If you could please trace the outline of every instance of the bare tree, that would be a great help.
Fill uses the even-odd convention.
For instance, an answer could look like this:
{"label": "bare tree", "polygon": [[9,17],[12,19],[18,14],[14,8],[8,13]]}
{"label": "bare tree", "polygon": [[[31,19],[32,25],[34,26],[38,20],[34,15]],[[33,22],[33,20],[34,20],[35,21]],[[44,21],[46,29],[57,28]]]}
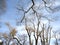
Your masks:
{"label": "bare tree", "polygon": [[55,40],[56,38],[55,45],[58,45],[57,33],[57,31],[53,31],[54,35]]}
{"label": "bare tree", "polygon": [[31,34],[32,32],[31,27],[30,27],[26,25],[25,29],[26,29],[29,39],[29,44],[32,45],[31,38]]}
{"label": "bare tree", "polygon": [[[40,36],[41,40],[40,38],[41,41],[41,44],[44,45],[45,45],[46,42],[46,45],[50,44],[51,35],[51,29],[52,29],[49,24],[48,27],[45,27],[44,23],[42,26],[41,23],[42,23],[40,19],[42,19],[38,17],[40,16],[36,15],[36,17],[34,19],[37,17],[37,23],[35,23],[35,20],[34,22],[32,18],[29,19],[28,16],[26,19],[25,17],[25,22],[26,30],[29,36],[30,33],[30,37],[32,32],[35,33],[33,35],[35,39],[35,45],[38,45],[38,40]],[[50,36],[49,34],[50,37],[48,38],[49,31],[50,31]],[[45,35],[46,37],[47,38],[44,37]],[[29,38],[30,40],[32,39],[30,38]],[[46,34],[45,32],[46,30]],[[50,20],[49,19],[49,21],[50,21]],[[30,25],[29,26],[29,24],[30,24]],[[32,27],[32,25],[33,25],[33,26]],[[39,29],[40,28],[42,29]],[[49,40],[48,41],[48,39],[49,39]],[[45,42],[45,40],[46,40],[46,41]]]}
{"label": "bare tree", "polygon": [[[43,5],[44,5],[44,6],[46,10],[46,11],[50,13],[50,12],[54,12],[58,11],[60,6],[54,8],[53,4],[54,5],[55,4],[55,0],[51,1],[52,0],[42,0],[43,4],[39,5],[37,8],[37,10],[35,8],[36,8],[35,4],[36,6],[35,1],[36,0],[31,0],[32,4],[28,9],[28,10],[25,11],[23,7],[19,5],[17,8],[17,10],[25,12],[24,13],[24,15],[20,21],[17,22],[22,22],[24,19],[26,14],[32,9],[32,10],[34,13],[38,12],[36,11],[42,9],[40,6]],[[47,17],[42,16],[45,18]],[[41,9],[39,9],[39,8],[40,8]]]}
{"label": "bare tree", "polygon": [[[51,30],[52,30],[52,27],[50,27],[50,25],[48,27],[45,27],[45,24],[44,24],[41,22],[41,20],[44,21],[42,20],[43,18],[49,21],[53,21],[53,20],[51,20],[53,18],[49,19],[48,17],[43,15],[43,14],[41,14],[41,12],[38,12],[38,10],[40,11],[39,8],[41,8],[41,7],[39,7],[37,8],[38,10],[36,10],[36,6],[35,5],[36,3],[35,3],[35,0],[31,0],[32,3],[32,6],[29,7],[25,12],[24,8],[20,6],[20,7],[17,7],[17,8],[19,11],[23,11],[24,15],[23,18],[21,20],[19,20],[19,23],[20,23],[24,21],[25,24],[25,29],[26,29],[29,39],[29,43],[30,43],[30,45],[33,45],[31,44],[32,42],[31,42],[31,33],[34,32],[34,35],[33,35],[35,39],[35,45],[38,45],[38,39],[39,39],[39,37],[41,38],[41,43],[42,45],[49,45],[50,44],[50,39],[51,39]],[[45,8],[47,12],[49,12],[50,13],[50,10],[51,12],[55,12],[56,11],[55,8],[53,8],[54,0],[52,1],[51,0],[42,0],[42,2],[44,3],[43,5],[44,5]],[[31,14],[29,12],[30,10],[32,10],[31,12],[33,13],[31,15],[33,15],[31,17],[33,17],[34,16],[34,19],[32,19],[31,18],[29,19],[29,17],[30,15],[28,15],[26,16],[27,13]],[[47,31],[46,34],[47,34],[46,36],[46,38],[44,37],[45,36],[45,29]],[[50,35],[48,36],[50,30]],[[42,23],[42,27],[41,27],[41,23]],[[32,24],[30,24],[30,21]],[[35,24],[36,21],[37,23]],[[28,25],[29,23],[30,25]],[[32,24],[34,25],[32,26]],[[41,28],[41,30],[39,28]],[[46,28],[48,28],[46,29]],[[40,5],[39,5],[40,6]],[[57,8],[56,9],[57,9]],[[27,17],[27,18],[26,18]],[[32,20],[33,20],[33,21]],[[36,26],[37,26],[37,27]],[[42,30],[42,31],[41,31]],[[40,32],[39,32],[40,31]],[[50,37],[49,37],[50,36]],[[49,38],[48,37],[49,37]]]}
{"label": "bare tree", "polygon": [[20,45],[22,45],[20,42],[15,36],[17,32],[17,30],[8,23],[4,23],[8,26],[10,33],[10,37],[11,35],[12,39],[16,39],[19,44]]}

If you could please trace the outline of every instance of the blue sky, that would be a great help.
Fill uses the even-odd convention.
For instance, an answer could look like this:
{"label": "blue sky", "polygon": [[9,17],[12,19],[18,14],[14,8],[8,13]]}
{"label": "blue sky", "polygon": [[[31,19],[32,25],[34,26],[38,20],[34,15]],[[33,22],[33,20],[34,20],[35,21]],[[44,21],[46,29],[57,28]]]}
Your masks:
{"label": "blue sky", "polygon": [[[17,21],[15,19],[17,19],[19,14],[17,12],[16,6],[18,1],[17,0],[6,0],[7,8],[6,8],[7,9],[6,12],[2,16],[0,16],[1,20],[2,23],[1,24],[2,25],[2,28],[0,28],[0,32],[5,32],[8,31],[8,29],[7,26],[4,24],[4,22],[10,22],[12,26],[13,25],[13,26],[16,26],[16,23],[15,22]],[[53,28],[55,30],[55,29],[57,30],[60,29],[60,11],[53,13],[49,14],[52,15],[52,17],[55,17],[58,16],[57,18],[59,19],[53,22],[52,22],[52,24],[51,24]],[[25,0],[24,1],[22,0],[22,1],[20,1],[20,4],[23,5],[24,9],[27,10],[29,8],[29,5],[31,4],[31,1],[30,0],[27,1],[27,0]],[[60,3],[57,3],[58,5],[60,5]],[[21,13],[20,14],[21,16],[20,17],[24,15],[21,15]],[[39,2],[38,0],[37,2]],[[58,1],[59,2],[59,1]],[[24,2],[24,3],[23,2]],[[23,4],[22,3],[23,3]]]}
{"label": "blue sky", "polygon": [[15,23],[14,23],[17,16],[16,13],[17,15],[16,10],[16,1],[14,0],[6,0],[6,2],[7,8],[5,9],[7,9],[5,13],[0,16],[2,23],[1,22],[2,28],[1,27],[0,32],[4,32],[7,31],[7,28],[5,24],[3,23],[5,22],[9,22],[13,25],[15,25]]}

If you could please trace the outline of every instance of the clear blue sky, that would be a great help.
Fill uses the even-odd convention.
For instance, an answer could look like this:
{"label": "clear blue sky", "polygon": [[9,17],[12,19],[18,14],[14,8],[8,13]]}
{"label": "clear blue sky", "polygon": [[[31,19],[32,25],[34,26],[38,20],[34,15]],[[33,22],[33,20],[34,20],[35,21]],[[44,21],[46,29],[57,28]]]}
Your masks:
{"label": "clear blue sky", "polygon": [[5,9],[7,9],[5,13],[1,16],[0,17],[2,21],[1,26],[2,24],[2,28],[0,28],[0,32],[4,32],[8,30],[8,29],[4,23],[5,22],[9,22],[13,25],[15,25],[15,20],[17,17],[16,13],[17,15],[16,7],[16,2],[17,4],[16,0],[6,0],[6,2],[7,8]]}

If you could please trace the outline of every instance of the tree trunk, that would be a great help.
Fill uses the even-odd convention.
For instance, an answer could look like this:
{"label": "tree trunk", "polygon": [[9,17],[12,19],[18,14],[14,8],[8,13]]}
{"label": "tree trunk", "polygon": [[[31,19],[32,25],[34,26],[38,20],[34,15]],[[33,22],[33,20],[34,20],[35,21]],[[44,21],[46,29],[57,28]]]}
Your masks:
{"label": "tree trunk", "polygon": [[38,43],[38,40],[36,38],[35,41],[36,39],[35,45],[39,44]]}
{"label": "tree trunk", "polygon": [[9,38],[8,45],[9,45],[11,40]]}
{"label": "tree trunk", "polygon": [[29,44],[32,45],[31,40],[30,34],[29,36],[28,34],[29,38]]}
{"label": "tree trunk", "polygon": [[0,45],[3,45],[3,42],[0,42]]}
{"label": "tree trunk", "polygon": [[45,45],[45,40],[42,40],[41,38],[41,45]]}
{"label": "tree trunk", "polygon": [[48,38],[47,36],[45,43],[45,45],[49,45]]}
{"label": "tree trunk", "polygon": [[45,45],[45,41],[41,41],[41,45]]}
{"label": "tree trunk", "polygon": [[58,45],[58,42],[56,38],[56,42],[55,45]]}

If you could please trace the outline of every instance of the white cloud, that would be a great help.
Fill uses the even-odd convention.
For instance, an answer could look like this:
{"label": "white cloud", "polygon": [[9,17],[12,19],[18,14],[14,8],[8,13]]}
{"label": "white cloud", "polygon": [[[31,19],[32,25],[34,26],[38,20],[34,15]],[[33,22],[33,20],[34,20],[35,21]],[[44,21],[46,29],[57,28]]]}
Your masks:
{"label": "white cloud", "polygon": [[27,32],[25,30],[25,26],[23,25],[19,26],[16,26],[16,30],[18,31],[18,34],[22,35],[23,34],[27,34]]}

